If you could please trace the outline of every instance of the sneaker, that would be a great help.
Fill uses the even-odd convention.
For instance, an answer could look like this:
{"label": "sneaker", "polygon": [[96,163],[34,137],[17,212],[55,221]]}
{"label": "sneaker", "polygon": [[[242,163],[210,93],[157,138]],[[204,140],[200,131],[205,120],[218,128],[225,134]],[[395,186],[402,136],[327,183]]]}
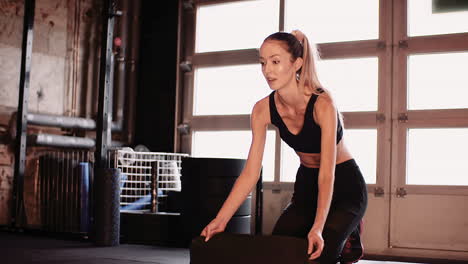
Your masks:
{"label": "sneaker", "polygon": [[363,256],[363,246],[360,237],[361,232],[362,234],[362,221],[361,221],[356,230],[352,232],[347,241],[346,242],[341,254],[340,261],[341,264],[350,264],[358,262]]}

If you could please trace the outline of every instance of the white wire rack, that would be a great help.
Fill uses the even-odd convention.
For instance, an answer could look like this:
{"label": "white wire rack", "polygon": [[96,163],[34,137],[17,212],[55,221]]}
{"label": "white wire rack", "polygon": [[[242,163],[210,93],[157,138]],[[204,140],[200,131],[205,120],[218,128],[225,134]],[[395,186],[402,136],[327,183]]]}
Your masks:
{"label": "white wire rack", "polygon": [[121,169],[121,198],[120,203],[121,211],[134,211],[165,212],[165,207],[162,205],[167,205],[167,197],[170,191],[181,192],[181,159],[189,154],[154,152],[137,152],[130,148],[123,148],[113,152],[114,160],[114,167]]}

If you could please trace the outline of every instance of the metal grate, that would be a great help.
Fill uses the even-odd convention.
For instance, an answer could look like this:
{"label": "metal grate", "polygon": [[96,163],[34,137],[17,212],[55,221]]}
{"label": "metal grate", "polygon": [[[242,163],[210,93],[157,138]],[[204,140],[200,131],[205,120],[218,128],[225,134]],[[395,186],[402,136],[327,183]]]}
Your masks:
{"label": "metal grate", "polygon": [[86,233],[89,231],[90,218],[90,187],[92,184],[92,176],[91,170],[94,158],[93,152],[77,150],[61,150],[55,151],[51,150],[41,154],[39,158],[39,178],[38,185],[40,201],[40,217],[42,224],[42,228],[47,231],[59,232]]}
{"label": "metal grate", "polygon": [[123,212],[127,211],[160,212],[165,212],[168,196],[171,191],[176,192],[181,192],[181,158],[189,154],[153,152],[138,152],[134,151],[130,148],[125,148],[114,151],[114,167],[121,169],[121,182],[120,186],[121,190],[121,198],[120,205]]}

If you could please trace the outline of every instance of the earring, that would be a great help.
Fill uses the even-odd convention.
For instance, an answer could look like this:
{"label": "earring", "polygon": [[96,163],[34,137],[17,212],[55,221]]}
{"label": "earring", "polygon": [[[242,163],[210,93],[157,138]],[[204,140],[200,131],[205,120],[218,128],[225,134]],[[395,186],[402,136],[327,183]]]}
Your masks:
{"label": "earring", "polygon": [[296,73],[296,80],[299,81],[300,79],[300,74],[298,73]]}

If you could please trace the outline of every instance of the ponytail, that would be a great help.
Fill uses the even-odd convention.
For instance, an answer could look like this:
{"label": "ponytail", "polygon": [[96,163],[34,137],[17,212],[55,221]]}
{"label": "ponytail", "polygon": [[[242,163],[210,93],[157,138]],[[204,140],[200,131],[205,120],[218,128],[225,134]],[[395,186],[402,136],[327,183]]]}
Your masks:
{"label": "ponytail", "polygon": [[315,46],[313,49],[307,38],[300,30],[294,30],[292,33],[298,40],[302,45],[303,50],[302,54],[303,64],[300,70],[298,71],[299,75],[299,86],[304,87],[304,91],[307,95],[311,95],[313,93],[320,93],[320,90],[323,89],[322,85],[319,80],[317,75],[314,54],[316,51]]}
{"label": "ponytail", "polygon": [[[319,56],[316,47],[310,44],[307,37],[300,30],[295,30],[290,33],[282,32],[276,32],[267,37],[264,41],[271,40],[276,40],[281,41],[285,44],[287,49],[291,56],[293,62],[298,58],[302,58],[303,62],[302,67],[297,72],[299,89],[303,89],[304,93],[309,96],[313,94],[320,94],[326,92],[331,97],[330,91],[322,86],[318,78],[316,69],[315,58]],[[339,111],[337,110],[339,114],[339,118],[343,125],[343,117]]]}

